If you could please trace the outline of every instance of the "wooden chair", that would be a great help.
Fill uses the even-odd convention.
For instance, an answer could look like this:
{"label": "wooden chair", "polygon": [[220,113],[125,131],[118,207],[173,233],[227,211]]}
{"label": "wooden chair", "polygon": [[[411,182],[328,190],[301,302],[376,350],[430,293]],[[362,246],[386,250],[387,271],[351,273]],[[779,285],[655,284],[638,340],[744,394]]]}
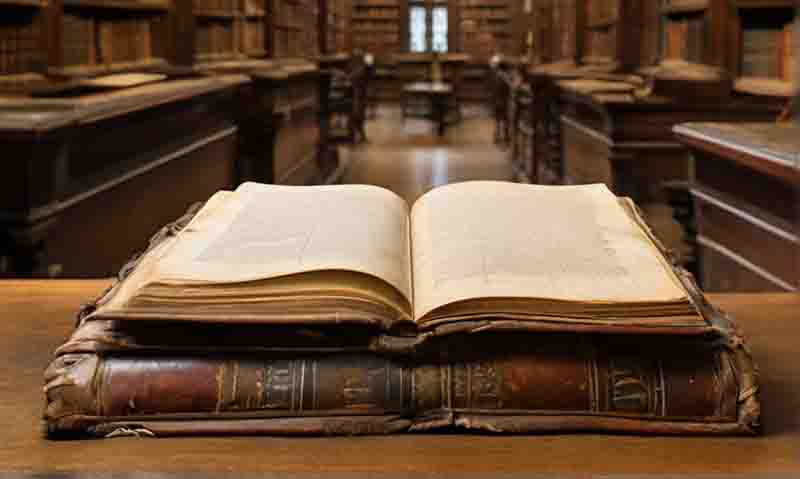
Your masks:
{"label": "wooden chair", "polygon": [[364,64],[360,70],[360,74],[353,79],[354,85],[354,103],[353,116],[352,120],[354,125],[354,138],[358,142],[368,142],[368,138],[365,129],[369,104],[369,86],[371,83],[375,72],[374,65]]}
{"label": "wooden chair", "polygon": [[366,116],[368,75],[369,69],[359,59],[350,64],[349,71],[331,70],[331,84],[327,97],[324,101],[325,122],[328,129],[328,140],[332,143],[355,143],[361,141],[366,141],[365,124]]}

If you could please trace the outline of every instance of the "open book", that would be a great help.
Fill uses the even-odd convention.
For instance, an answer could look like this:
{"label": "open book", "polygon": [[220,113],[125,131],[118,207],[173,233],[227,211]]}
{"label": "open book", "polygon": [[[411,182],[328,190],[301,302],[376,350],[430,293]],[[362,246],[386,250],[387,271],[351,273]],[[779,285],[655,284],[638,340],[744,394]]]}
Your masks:
{"label": "open book", "polygon": [[386,189],[359,185],[292,187],[245,183],[234,191],[214,195],[183,230],[150,249],[132,272],[92,315],[112,319],[156,319],[243,323],[326,324],[365,324],[392,330],[422,330],[468,320],[509,321],[551,331],[578,327],[598,331],[652,331],[692,334],[707,333],[712,327],[699,312],[684,283],[658,247],[633,206],[617,198],[604,185],[542,186],[480,181],[449,185],[430,191],[409,208],[405,201]]}

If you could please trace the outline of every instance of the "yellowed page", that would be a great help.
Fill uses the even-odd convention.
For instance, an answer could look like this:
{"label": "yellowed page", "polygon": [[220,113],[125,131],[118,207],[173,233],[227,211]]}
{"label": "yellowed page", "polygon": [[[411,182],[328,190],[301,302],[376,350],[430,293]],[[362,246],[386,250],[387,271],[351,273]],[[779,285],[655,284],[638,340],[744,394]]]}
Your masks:
{"label": "yellowed page", "polygon": [[548,186],[483,181],[454,184],[438,188],[421,197],[412,208],[412,246],[415,299],[415,320],[419,320],[434,309],[457,301],[479,298],[537,298],[553,300],[589,302],[646,302],[686,300],[687,295],[673,271],[664,264],[655,247],[618,204],[617,199],[604,185]]}
{"label": "yellowed page", "polygon": [[[159,261],[170,252],[176,241],[177,237],[168,237],[141,258],[139,263],[126,279],[117,285],[115,294],[110,296],[108,302],[100,305],[100,313],[108,310],[120,308],[146,284],[152,282],[157,274]],[[194,217],[187,227],[191,226],[196,223],[200,223],[215,215],[231,198],[234,192],[222,190],[214,194]]]}
{"label": "yellowed page", "polygon": [[232,198],[212,215],[193,222],[179,234],[177,242],[161,259],[155,280],[164,283],[226,283],[261,280],[305,272],[329,270],[347,270],[372,275],[392,285],[412,304],[408,206],[404,200],[387,190],[370,186],[352,185],[297,187],[245,183],[237,189]]}

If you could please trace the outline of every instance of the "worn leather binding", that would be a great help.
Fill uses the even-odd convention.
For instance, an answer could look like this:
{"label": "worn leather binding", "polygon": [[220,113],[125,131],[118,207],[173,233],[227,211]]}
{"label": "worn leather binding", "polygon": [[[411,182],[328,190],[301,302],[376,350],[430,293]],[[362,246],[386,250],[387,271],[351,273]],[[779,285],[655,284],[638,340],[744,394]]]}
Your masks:
{"label": "worn leather binding", "polygon": [[[528,331],[517,321],[480,321],[451,325],[416,335],[392,336],[383,331],[357,328],[202,324],[87,319],[98,303],[114,294],[115,284],[96,302],[81,308],[76,329],[45,373],[45,430],[48,435],[79,434],[105,438],[123,435],[159,436],[213,434],[380,434],[448,428],[514,433],[554,431],[609,431],[648,434],[753,434],[760,431],[757,374],[741,334],[732,321],[706,301],[687,272],[677,269],[699,310],[715,327],[715,334],[701,337],[579,334],[568,332]],[[150,248],[187,225],[198,207],[154,236]],[[118,275],[121,282],[137,265],[136,257]]]}
{"label": "worn leather binding", "polygon": [[178,354],[165,352],[139,355],[76,353],[60,355],[46,371],[48,405],[45,412],[49,433],[77,431],[103,437],[129,433],[163,436],[179,434],[379,434],[453,427],[499,432],[522,432],[586,430],[668,434],[711,433],[755,433],[758,429],[758,408],[751,361],[740,343],[661,345],[574,335],[543,335],[509,351],[507,339],[494,337],[480,354],[451,354],[462,359],[428,358],[412,361],[368,354]]}

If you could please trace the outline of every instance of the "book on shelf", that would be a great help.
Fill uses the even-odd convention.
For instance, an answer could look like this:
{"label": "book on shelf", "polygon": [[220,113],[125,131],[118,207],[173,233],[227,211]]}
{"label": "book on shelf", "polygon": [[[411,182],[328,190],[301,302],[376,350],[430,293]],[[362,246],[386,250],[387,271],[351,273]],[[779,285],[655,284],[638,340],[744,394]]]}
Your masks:
{"label": "book on shelf", "polygon": [[71,66],[90,65],[95,63],[95,24],[92,18],[76,14],[72,14],[64,13],[62,19],[62,35],[63,41],[62,45],[63,59],[64,66]]}
{"label": "book on shelf", "polygon": [[78,328],[60,349],[47,374],[45,419],[50,432],[80,431],[102,436],[138,429],[154,435],[217,433],[379,433],[456,426],[494,431],[595,430],[665,433],[730,433],[758,431],[758,405],[753,367],[734,324],[705,301],[687,273],[673,265],[630,200],[617,198],[603,185],[553,187],[492,182],[471,182],[436,188],[410,207],[390,191],[370,186],[286,187],[245,183],[234,192],[218,192],[202,208],[161,231],[145,254],[124,268],[120,281],[81,314]]}
{"label": "book on shelf", "polygon": [[41,70],[44,55],[39,46],[39,37],[43,32],[41,15],[35,12],[23,12],[5,13],[2,13],[9,16],[0,20],[0,75],[21,75]]}
{"label": "book on shelf", "polygon": [[779,55],[782,51],[781,44],[783,30],[761,28],[742,30],[741,76],[768,77],[780,77],[780,60]]}
{"label": "book on shelf", "polygon": [[81,14],[69,14],[65,13],[62,18],[64,42],[62,48],[64,65],[68,67],[103,65],[129,64],[153,58],[153,50],[150,20],[146,18],[97,18]]}
{"label": "book on shelf", "polygon": [[794,82],[796,65],[796,45],[800,45],[796,38],[797,30],[796,21],[785,25],[780,36],[780,77],[787,82]]}

